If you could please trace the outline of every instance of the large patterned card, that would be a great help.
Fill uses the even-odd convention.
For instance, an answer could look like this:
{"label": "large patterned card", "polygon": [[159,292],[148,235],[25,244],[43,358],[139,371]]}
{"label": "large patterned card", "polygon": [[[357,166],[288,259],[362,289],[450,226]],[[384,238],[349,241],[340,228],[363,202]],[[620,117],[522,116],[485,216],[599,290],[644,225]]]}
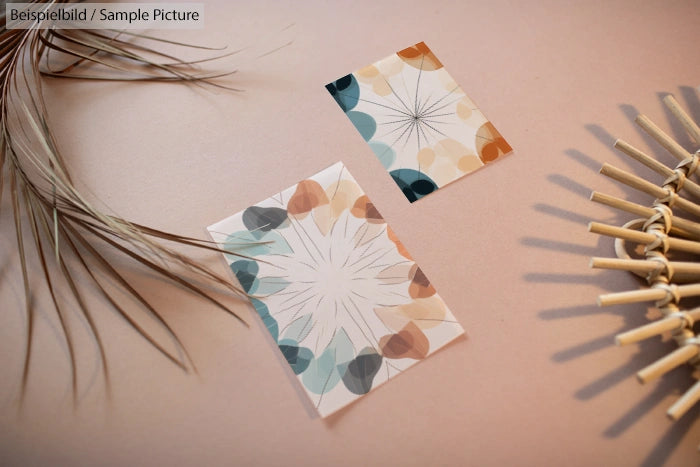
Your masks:
{"label": "large patterned card", "polygon": [[512,151],[511,147],[496,129],[484,116],[445,69],[431,50],[422,42],[387,57],[330,83],[325,86],[411,203]]}
{"label": "large patterned card", "polygon": [[312,177],[208,228],[214,240],[228,250],[246,256],[225,255],[229,265],[318,412],[324,417],[343,407],[426,357],[462,334],[463,330],[429,281],[343,164],[337,163]]}

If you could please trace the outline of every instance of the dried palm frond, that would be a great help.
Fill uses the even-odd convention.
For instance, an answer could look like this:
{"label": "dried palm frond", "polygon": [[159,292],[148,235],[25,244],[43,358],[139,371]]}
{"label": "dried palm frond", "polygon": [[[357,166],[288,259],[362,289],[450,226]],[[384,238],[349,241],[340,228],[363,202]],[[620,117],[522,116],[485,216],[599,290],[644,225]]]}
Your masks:
{"label": "dried palm frond", "polygon": [[[168,242],[186,246],[222,251],[211,242],[165,232],[104,213],[79,192],[71,178],[70,170],[56,143],[49,125],[40,76],[102,80],[122,80],[173,81],[228,88],[213,80],[231,73],[201,73],[194,65],[228,55],[213,51],[218,55],[194,61],[185,61],[133,41],[154,41],[173,46],[202,48],[127,32],[42,29],[6,29],[3,12],[0,34],[0,203],[5,189],[9,191],[11,210],[0,213],[5,224],[12,215],[24,290],[24,312],[26,316],[26,344],[20,395],[20,405],[28,382],[36,311],[31,292],[42,283],[48,290],[65,342],[70,360],[72,388],[75,401],[77,384],[75,352],[66,313],[68,306],[59,289],[69,290],[72,304],[83,314],[89,330],[96,341],[107,389],[110,385],[107,359],[97,324],[85,297],[95,291],[159,352],[185,371],[195,368],[182,343],[163,315],[127,278],[110,257],[116,254],[131,259],[163,279],[209,301],[237,318],[242,319],[198,284],[203,280],[243,297],[244,293],[228,280],[168,246]],[[120,303],[123,296],[132,297],[165,331],[176,348],[172,351],[156,338]],[[42,272],[38,281],[29,272],[32,264]]]}

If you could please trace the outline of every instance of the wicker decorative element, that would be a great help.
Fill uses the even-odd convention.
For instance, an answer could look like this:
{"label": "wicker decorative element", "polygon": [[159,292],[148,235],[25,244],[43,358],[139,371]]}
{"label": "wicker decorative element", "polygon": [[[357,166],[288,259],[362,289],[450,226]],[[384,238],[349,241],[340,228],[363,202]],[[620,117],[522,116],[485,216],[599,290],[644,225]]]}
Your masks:
{"label": "wicker decorative element", "polygon": [[[597,234],[615,237],[615,251],[618,258],[592,258],[591,267],[598,268],[626,270],[646,278],[649,285],[646,289],[605,294],[598,297],[598,305],[603,306],[648,301],[655,301],[661,316],[658,320],[616,336],[616,343],[623,346],[668,332],[679,345],[677,349],[637,373],[638,380],[642,383],[650,382],[686,362],[700,371],[700,337],[693,328],[695,322],[700,319],[700,308],[686,309],[680,303],[684,297],[700,296],[700,262],[673,261],[673,252],[700,255],[700,205],[686,197],[700,199],[700,185],[690,178],[696,173],[700,159],[700,150],[690,153],[642,114],[634,121],[680,162],[673,170],[622,140],[617,140],[614,145],[617,149],[656,172],[666,177],[662,184],[658,185],[608,164],[602,166],[601,173],[621,183],[654,197],[655,201],[648,207],[593,191],[591,200],[640,216],[620,227],[594,222],[590,223],[589,230]],[[667,416],[676,421],[700,400],[700,381],[694,385],[668,409]],[[700,128],[682,109],[671,95],[664,97],[664,102],[695,142],[700,144]],[[624,242],[632,242],[644,246],[644,259],[631,259]],[[687,217],[674,214],[676,210],[682,211]]]}

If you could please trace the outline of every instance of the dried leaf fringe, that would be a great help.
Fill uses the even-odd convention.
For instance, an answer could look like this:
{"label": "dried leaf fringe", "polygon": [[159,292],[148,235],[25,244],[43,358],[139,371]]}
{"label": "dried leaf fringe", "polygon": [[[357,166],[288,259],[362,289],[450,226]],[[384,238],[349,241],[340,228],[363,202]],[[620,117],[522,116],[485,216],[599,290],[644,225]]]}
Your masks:
{"label": "dried leaf fringe", "polygon": [[[0,31],[0,207],[7,184],[24,291],[24,312],[26,316],[26,343],[20,393],[20,408],[23,402],[29,377],[36,312],[31,292],[42,285],[48,290],[64,339],[70,362],[73,399],[76,404],[78,380],[75,350],[66,308],[56,290],[66,286],[96,343],[107,392],[110,386],[108,360],[98,326],[85,298],[87,291],[95,291],[139,334],[170,361],[185,371],[196,370],[182,342],[165,318],[107,257],[116,253],[148,269],[164,280],[206,300],[245,323],[240,316],[197,284],[192,277],[225,289],[237,297],[245,297],[245,293],[227,279],[168,246],[164,242],[231,254],[237,253],[223,250],[213,242],[165,232],[104,213],[94,206],[78,191],[71,178],[69,167],[57,146],[50,127],[40,76],[73,79],[123,81],[171,81],[236,90],[215,80],[236,72],[203,72],[195,66],[237,53],[171,41],[125,31],[58,30],[52,29],[6,29],[4,14]],[[133,298],[166,332],[176,349],[170,350],[143,327],[120,302],[116,292]],[[133,41],[145,41],[203,50],[217,55],[187,61]],[[42,276],[34,282],[29,272],[33,260],[38,263]],[[116,284],[116,291],[105,284]],[[78,277],[90,279],[81,282]]]}

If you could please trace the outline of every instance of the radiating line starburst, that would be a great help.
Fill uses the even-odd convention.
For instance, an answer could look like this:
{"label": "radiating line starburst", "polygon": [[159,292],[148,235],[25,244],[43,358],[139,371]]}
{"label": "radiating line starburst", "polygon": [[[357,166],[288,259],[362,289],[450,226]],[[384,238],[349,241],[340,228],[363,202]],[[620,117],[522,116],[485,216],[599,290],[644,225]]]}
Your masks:
{"label": "radiating line starburst", "polygon": [[388,129],[376,136],[379,140],[396,133],[399,133],[388,146],[392,149],[403,141],[402,149],[406,147],[411,139],[414,138],[417,150],[431,144],[435,144],[441,137],[446,138],[452,137],[449,133],[454,127],[455,123],[444,117],[451,117],[455,116],[455,110],[444,111],[464,98],[464,94],[458,85],[435,97],[435,84],[422,82],[424,57],[418,72],[413,92],[403,81],[403,97],[382,74],[382,78],[391,92],[392,99],[387,96],[381,96],[383,101],[374,100],[361,97],[357,98],[342,92],[338,92],[342,96],[367,103],[377,108],[377,112],[372,114],[378,125]]}
{"label": "radiating line starburst", "polygon": [[[388,284],[378,278],[379,273],[391,265],[413,263],[399,255],[394,244],[386,240],[386,224],[372,230],[366,220],[355,218],[346,209],[326,235],[321,232],[311,218],[291,221],[285,237],[289,243],[300,246],[293,255],[278,255],[269,258],[269,273],[281,278],[294,278],[283,290],[266,297],[266,302],[276,311],[272,314],[274,318],[292,312],[293,316],[284,316],[284,320],[290,323],[302,316],[312,313],[314,323],[306,339],[314,343],[312,350],[316,353],[321,352],[333,338],[332,330],[342,327],[350,331],[354,330],[364,337],[364,342],[357,342],[358,347],[379,345],[379,337],[376,330],[390,331],[376,315],[363,310],[373,310],[376,306],[388,307],[409,303],[412,299],[406,295],[407,277],[403,284]],[[354,248],[357,241],[362,243],[362,247]]]}

